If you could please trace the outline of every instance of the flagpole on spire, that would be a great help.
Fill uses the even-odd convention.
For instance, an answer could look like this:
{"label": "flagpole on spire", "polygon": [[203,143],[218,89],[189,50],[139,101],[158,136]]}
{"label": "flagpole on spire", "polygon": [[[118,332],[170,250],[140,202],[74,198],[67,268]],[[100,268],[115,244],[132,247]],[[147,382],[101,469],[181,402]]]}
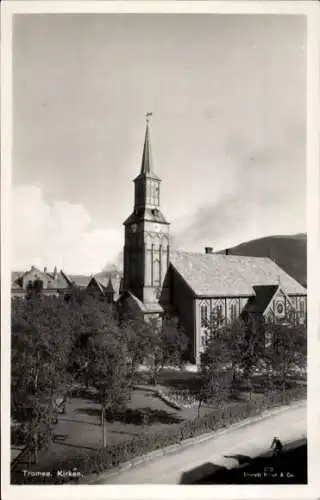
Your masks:
{"label": "flagpole on spire", "polygon": [[149,121],[149,118],[154,115],[153,114],[152,112],[147,112],[146,115],[146,121],[148,125]]}

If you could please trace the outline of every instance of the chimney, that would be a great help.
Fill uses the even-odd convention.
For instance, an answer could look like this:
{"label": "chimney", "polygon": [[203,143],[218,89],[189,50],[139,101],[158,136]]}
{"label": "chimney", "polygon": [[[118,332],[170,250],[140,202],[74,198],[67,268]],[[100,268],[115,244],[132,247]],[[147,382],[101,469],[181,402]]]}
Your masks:
{"label": "chimney", "polygon": [[229,255],[229,249],[227,249],[229,248],[225,249],[225,255]]}
{"label": "chimney", "polygon": [[44,273],[47,273],[47,267],[45,265],[44,269]]}
{"label": "chimney", "polygon": [[211,247],[205,247],[205,253],[208,254],[212,254],[213,252],[213,248]]}
{"label": "chimney", "polygon": [[53,273],[53,277],[55,278],[57,274],[57,268],[55,265]]}

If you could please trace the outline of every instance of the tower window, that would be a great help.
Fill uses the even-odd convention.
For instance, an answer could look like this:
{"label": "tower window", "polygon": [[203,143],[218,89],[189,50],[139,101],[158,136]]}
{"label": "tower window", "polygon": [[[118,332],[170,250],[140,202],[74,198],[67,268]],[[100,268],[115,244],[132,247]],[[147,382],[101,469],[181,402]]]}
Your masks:
{"label": "tower window", "polygon": [[158,184],[157,183],[155,190],[155,204],[158,205],[159,205],[159,197],[160,189]]}
{"label": "tower window", "polygon": [[159,286],[160,284],[160,262],[157,258],[154,262],[153,267],[153,285],[155,286]]}

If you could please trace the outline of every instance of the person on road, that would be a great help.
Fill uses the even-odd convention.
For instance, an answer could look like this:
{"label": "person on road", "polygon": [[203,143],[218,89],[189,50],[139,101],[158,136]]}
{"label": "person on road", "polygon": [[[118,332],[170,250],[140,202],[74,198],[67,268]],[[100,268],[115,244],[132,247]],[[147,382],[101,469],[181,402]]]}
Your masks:
{"label": "person on road", "polygon": [[281,452],[283,448],[283,446],[279,438],[275,437],[274,437],[271,445],[271,449],[274,449],[274,453],[275,455],[279,455]]}

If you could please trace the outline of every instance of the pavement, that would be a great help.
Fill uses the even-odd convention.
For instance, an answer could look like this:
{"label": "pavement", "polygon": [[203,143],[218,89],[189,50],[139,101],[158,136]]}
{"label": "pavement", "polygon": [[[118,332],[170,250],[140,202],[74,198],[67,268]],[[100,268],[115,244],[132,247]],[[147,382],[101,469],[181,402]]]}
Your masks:
{"label": "pavement", "polygon": [[232,427],[223,432],[217,432],[210,438],[187,447],[181,446],[181,449],[171,454],[163,456],[136,466],[130,467],[123,471],[111,473],[104,473],[97,477],[89,484],[179,484],[183,475],[192,470],[200,467],[204,464],[209,463],[215,466],[231,469],[238,465],[238,456],[242,455],[253,458],[269,451],[273,437],[278,436],[284,445],[306,438],[307,431],[306,414],[306,403],[302,402],[291,407],[287,407],[279,413],[270,415],[242,426]]}

